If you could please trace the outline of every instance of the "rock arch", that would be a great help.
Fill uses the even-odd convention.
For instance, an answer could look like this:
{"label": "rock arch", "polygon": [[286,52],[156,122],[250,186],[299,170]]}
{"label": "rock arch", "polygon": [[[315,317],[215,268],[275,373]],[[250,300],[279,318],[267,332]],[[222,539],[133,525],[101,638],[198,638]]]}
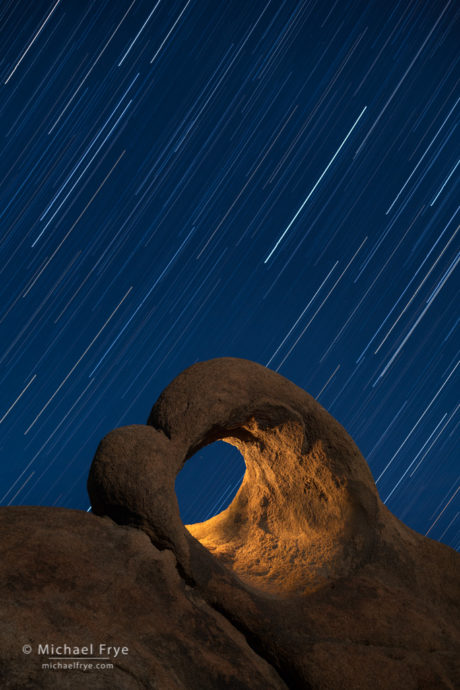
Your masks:
{"label": "rock arch", "polygon": [[[279,374],[247,360],[224,358],[196,364],[183,372],[165,389],[154,406],[148,420],[149,427],[135,426],[115,430],[103,441],[95,457],[88,484],[94,511],[111,515],[117,520],[133,521],[146,527],[156,539],[178,548],[187,564],[189,556],[191,534],[244,583],[273,594],[287,594],[311,591],[331,580],[349,574],[368,558],[373,546],[378,509],[378,497],[370,471],[358,449],[346,432],[312,397]],[[246,473],[240,489],[228,508],[210,520],[183,528],[179,517],[174,492],[174,479],[188,458],[204,446],[219,439],[236,446],[245,459]]]}

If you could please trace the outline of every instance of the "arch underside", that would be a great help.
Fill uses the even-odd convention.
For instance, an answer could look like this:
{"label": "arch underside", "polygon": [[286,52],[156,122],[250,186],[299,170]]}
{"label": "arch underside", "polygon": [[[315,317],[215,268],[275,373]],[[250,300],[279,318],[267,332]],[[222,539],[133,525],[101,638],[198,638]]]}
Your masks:
{"label": "arch underside", "polygon": [[347,500],[347,489],[329,470],[324,444],[318,439],[308,439],[302,420],[278,408],[274,416],[254,413],[241,425],[228,428],[221,426],[212,428],[194,451],[215,441],[220,440],[235,446],[244,458],[246,470],[241,486],[230,505],[219,514],[203,522],[186,525],[187,530],[227,568],[233,571],[245,584],[271,594],[302,593],[316,589],[328,581],[347,574],[353,566],[353,549],[349,548],[352,541],[355,523],[363,514]]}

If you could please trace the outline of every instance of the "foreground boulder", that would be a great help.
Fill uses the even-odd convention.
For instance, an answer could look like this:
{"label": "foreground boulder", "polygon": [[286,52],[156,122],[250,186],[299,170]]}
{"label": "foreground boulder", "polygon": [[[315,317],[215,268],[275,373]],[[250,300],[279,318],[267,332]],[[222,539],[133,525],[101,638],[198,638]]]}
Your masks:
{"label": "foreground boulder", "polygon": [[[368,466],[349,435],[311,396],[280,375],[250,361],[226,358],[199,363],[184,371],[167,387],[153,407],[147,424],[113,430],[99,444],[87,482],[94,514],[52,508],[1,508],[2,558],[0,565],[0,688],[104,688],[213,689],[302,688],[366,690],[459,688],[460,617],[459,556],[452,549],[419,535],[397,520],[381,503]],[[182,525],[174,489],[175,478],[187,459],[202,447],[219,439],[235,445],[244,457],[247,470],[242,484],[230,507],[205,523]],[[52,652],[43,655],[43,642],[80,647],[89,644],[128,648],[128,653],[109,656],[114,668],[90,671],[42,669]],[[31,646],[31,654],[21,652],[24,645]]]}

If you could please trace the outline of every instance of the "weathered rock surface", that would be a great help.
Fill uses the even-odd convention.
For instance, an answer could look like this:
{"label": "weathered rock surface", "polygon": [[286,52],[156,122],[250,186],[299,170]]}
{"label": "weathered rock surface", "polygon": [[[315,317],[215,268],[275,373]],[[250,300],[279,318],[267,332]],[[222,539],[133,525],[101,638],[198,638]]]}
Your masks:
{"label": "weathered rock surface", "polygon": [[[94,514],[50,508],[0,508],[1,552],[0,575],[0,688],[197,688],[300,688],[356,690],[436,689],[460,687],[460,611],[459,556],[451,549],[415,533],[396,519],[381,503],[368,466],[349,435],[312,397],[283,377],[250,361],[225,358],[197,364],[184,371],[166,388],[153,408],[147,424],[114,430],[100,442],[87,481]],[[229,508],[207,522],[183,527],[173,485],[177,474],[194,451],[218,439],[234,444],[244,456],[247,469],[243,483]],[[43,671],[38,655],[23,656],[20,648],[45,641],[78,645],[104,643],[129,646],[129,655],[115,660],[115,669],[90,673]]]}
{"label": "weathered rock surface", "polygon": [[[23,690],[31,688],[125,689],[152,688],[156,690],[173,690],[185,688],[281,688],[285,687],[271,666],[253,651],[242,634],[212,607],[208,605],[198,591],[187,584],[178,572],[176,559],[171,550],[158,550],[142,530],[115,525],[112,520],[74,511],[55,508],[0,508],[0,521],[2,537],[0,576],[0,688]],[[41,665],[51,654],[40,656],[36,653],[38,645],[48,643],[81,647],[92,644],[97,651],[100,644],[128,647],[128,654],[112,659],[115,669],[87,671],[42,669]],[[21,652],[24,644],[31,644],[33,651],[30,656]]]}

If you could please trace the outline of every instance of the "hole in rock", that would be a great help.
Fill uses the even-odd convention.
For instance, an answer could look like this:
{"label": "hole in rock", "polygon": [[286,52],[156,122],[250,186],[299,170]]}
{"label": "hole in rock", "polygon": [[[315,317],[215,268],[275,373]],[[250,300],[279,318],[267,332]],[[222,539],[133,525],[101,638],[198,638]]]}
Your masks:
{"label": "hole in rock", "polygon": [[243,458],[235,447],[222,441],[218,441],[203,448],[190,458],[186,462],[176,479],[175,488],[182,521],[185,525],[205,521],[225,510],[232,501],[242,482],[246,468]]}

